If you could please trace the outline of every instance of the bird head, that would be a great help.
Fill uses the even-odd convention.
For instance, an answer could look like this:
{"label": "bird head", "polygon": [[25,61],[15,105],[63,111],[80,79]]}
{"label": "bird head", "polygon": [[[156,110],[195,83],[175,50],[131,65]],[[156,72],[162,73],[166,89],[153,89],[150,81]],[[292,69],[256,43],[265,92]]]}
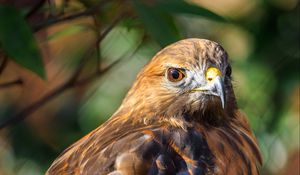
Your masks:
{"label": "bird head", "polygon": [[218,121],[231,115],[236,107],[236,104],[231,82],[231,68],[228,62],[227,54],[219,44],[208,40],[200,39],[186,39],[175,43],[165,48],[154,56],[152,60],[146,65],[138,75],[136,81],[123,102],[122,107],[127,106],[133,113],[137,114],[141,117],[152,117],[156,116],[171,117],[187,116],[191,119],[210,121]]}

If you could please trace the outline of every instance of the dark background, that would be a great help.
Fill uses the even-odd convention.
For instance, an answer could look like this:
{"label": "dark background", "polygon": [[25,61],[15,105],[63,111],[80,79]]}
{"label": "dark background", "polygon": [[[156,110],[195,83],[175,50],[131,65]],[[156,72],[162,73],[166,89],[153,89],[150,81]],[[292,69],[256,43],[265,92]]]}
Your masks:
{"label": "dark background", "polygon": [[177,0],[152,1],[94,0],[0,0],[0,165],[0,175],[33,175],[43,174],[57,155],[69,145],[105,121],[117,109],[139,70],[161,48],[180,39],[192,37],[209,39],[218,42],[228,51],[233,69],[234,86],[239,106],[247,115],[259,142],[264,159],[262,175],[294,175],[299,174],[299,44],[299,0],[216,0],[212,1],[198,0],[183,1]]}

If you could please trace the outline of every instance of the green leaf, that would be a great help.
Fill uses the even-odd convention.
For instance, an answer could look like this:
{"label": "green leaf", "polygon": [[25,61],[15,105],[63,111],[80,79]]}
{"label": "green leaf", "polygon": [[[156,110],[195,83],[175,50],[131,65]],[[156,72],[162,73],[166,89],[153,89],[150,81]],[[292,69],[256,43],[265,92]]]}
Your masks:
{"label": "green leaf", "polygon": [[45,72],[42,59],[41,54],[38,47],[31,30],[24,18],[18,10],[14,7],[1,5],[0,8],[0,44],[2,49],[6,52],[9,57],[17,63],[26,68],[30,70],[38,75],[43,78],[45,78]]}
{"label": "green leaf", "polygon": [[182,13],[196,15],[208,18],[214,20],[222,22],[228,21],[225,18],[206,9],[196,5],[188,3],[183,0],[160,0],[162,1],[158,1],[158,2],[155,6],[160,9],[172,13]]}
{"label": "green leaf", "polygon": [[144,4],[137,0],[133,0],[134,4],[136,10],[138,14],[145,26],[147,30],[150,34],[161,46],[165,46],[169,44],[179,40],[180,39],[180,35],[178,33],[177,29],[171,16],[158,10],[158,9],[152,7],[152,8]]}

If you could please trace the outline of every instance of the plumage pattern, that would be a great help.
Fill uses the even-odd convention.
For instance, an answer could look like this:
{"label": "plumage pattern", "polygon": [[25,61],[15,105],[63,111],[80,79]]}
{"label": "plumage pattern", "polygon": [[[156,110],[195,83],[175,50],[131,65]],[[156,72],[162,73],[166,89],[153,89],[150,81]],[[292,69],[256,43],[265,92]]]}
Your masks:
{"label": "plumage pattern", "polygon": [[65,150],[53,163],[46,174],[51,175],[61,174],[66,175],[76,174],[89,175],[100,175],[104,174],[115,175],[170,175],[174,174],[181,175],[257,175],[259,167],[262,162],[257,144],[244,115],[238,110],[231,82],[231,70],[226,53],[220,45],[212,41],[200,39],[186,39],[173,44],[160,51],[139,73],[135,82],[119,108],[109,120]]}

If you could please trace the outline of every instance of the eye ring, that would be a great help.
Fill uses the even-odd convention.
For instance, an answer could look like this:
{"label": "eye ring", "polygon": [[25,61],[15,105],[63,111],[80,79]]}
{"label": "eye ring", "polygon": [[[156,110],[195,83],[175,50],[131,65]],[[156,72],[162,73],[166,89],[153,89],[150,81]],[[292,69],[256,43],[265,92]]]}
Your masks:
{"label": "eye ring", "polygon": [[182,80],[185,76],[185,75],[182,69],[176,68],[169,68],[167,71],[167,77],[169,81],[173,82],[177,82]]}

